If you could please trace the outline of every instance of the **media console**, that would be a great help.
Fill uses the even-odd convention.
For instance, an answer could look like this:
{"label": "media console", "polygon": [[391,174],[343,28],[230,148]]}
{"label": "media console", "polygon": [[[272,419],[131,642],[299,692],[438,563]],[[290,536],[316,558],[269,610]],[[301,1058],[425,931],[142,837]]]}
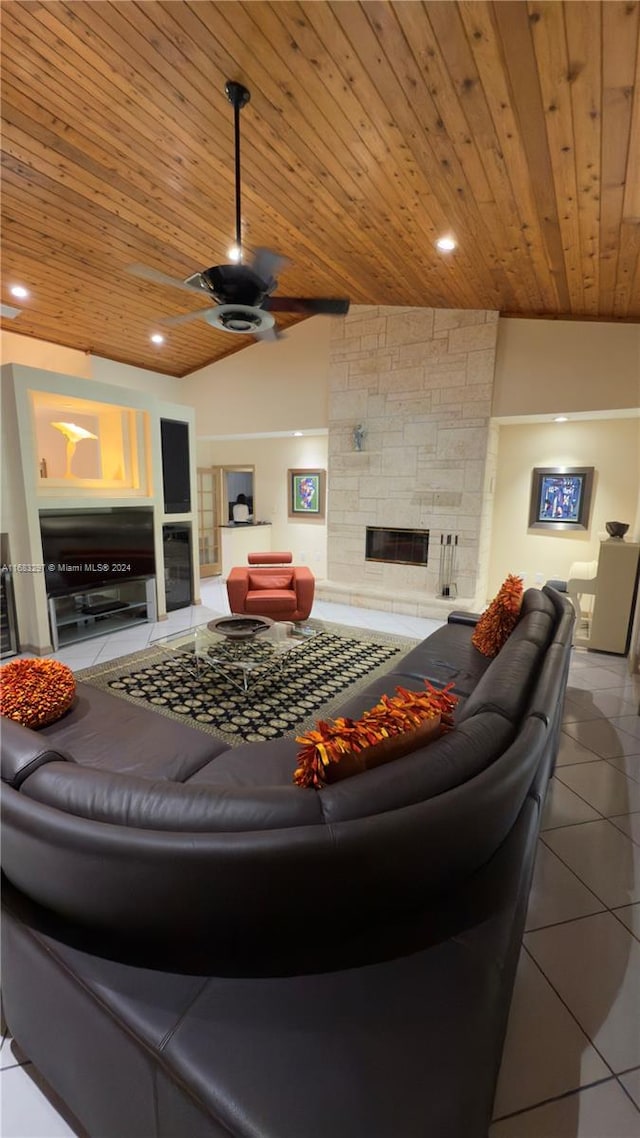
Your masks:
{"label": "media console", "polygon": [[76,592],[48,599],[51,633],[54,650],[82,640],[100,636],[142,623],[157,620],[155,576],[141,579],[129,579],[120,583],[80,589]]}

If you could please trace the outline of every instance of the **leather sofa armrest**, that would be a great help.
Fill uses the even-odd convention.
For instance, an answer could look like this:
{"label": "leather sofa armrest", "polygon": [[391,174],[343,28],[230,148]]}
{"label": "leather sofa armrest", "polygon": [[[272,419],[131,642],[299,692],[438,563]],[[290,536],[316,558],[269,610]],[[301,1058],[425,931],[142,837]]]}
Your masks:
{"label": "leather sofa armrest", "polygon": [[226,584],[229,603],[231,613],[240,614],[245,614],[245,603],[249,585],[249,569],[242,567],[234,567],[229,574]]}
{"label": "leather sofa armrest", "polygon": [[44,764],[53,761],[72,761],[68,755],[57,751],[48,746],[46,739],[40,738],[36,732],[4,716],[1,721],[1,739],[0,743],[1,757],[1,780],[16,789],[37,769]]}
{"label": "leather sofa armrest", "polygon": [[294,587],[296,592],[297,602],[297,611],[304,611],[310,613],[313,602],[315,589],[315,578],[309,567],[303,566],[294,568]]}
{"label": "leather sofa armrest", "polygon": [[460,610],[455,610],[449,614],[447,622],[451,624],[459,624],[471,626],[476,626],[481,614],[477,613],[468,612]]}

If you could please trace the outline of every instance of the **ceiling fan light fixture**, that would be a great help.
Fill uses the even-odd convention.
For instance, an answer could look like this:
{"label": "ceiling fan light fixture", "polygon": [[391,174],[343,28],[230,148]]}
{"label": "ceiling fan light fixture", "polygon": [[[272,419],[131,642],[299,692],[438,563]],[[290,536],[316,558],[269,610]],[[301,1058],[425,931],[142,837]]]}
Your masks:
{"label": "ceiling fan light fixture", "polygon": [[128,272],[161,285],[171,285],[186,291],[204,292],[214,303],[212,307],[161,319],[158,323],[173,327],[181,326],[200,319],[217,329],[237,334],[252,335],[259,340],[276,340],[283,337],[272,313],[284,312],[303,317],[322,315],[345,315],[349,309],[349,300],[345,298],[274,296],[278,284],[278,273],[288,258],[266,247],[256,247],[249,264],[243,264],[241,192],[240,143],[240,111],[250,101],[250,92],[240,83],[230,80],[225,84],[225,93],[234,110],[235,192],[235,241],[227,251],[229,263],[201,269],[180,282],[160,271],[139,264],[128,266]]}
{"label": "ceiling fan light fixture", "polygon": [[274,326],[275,320],[271,313],[261,308],[237,304],[218,305],[204,316],[209,324],[221,330],[238,334],[254,334],[265,331]]}
{"label": "ceiling fan light fixture", "polygon": [[437,249],[441,252],[451,252],[457,248],[457,242],[449,235],[444,235],[435,242]]}

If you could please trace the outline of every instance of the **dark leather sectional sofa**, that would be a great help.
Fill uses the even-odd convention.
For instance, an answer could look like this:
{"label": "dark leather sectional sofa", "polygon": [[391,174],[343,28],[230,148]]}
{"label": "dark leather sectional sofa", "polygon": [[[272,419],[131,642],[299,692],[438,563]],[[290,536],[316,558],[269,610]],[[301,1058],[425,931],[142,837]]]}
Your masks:
{"label": "dark leather sectional sofa", "polygon": [[567,599],[547,588],[526,591],[520,621],[501,653],[490,663],[471,646],[473,618],[459,613],[340,711],[355,717],[398,684],[418,688],[425,677],[440,686],[452,680],[459,698],[455,730],[428,747],[315,793],[291,785],[298,744],[287,739],[228,750],[210,737],[80,683],[76,707],[61,721],[36,733],[4,720],[2,740],[3,816],[3,991],[6,1020],[17,1042],[94,1138],[482,1138],[487,1132],[527,902],[543,798],[554,765],[575,615]]}

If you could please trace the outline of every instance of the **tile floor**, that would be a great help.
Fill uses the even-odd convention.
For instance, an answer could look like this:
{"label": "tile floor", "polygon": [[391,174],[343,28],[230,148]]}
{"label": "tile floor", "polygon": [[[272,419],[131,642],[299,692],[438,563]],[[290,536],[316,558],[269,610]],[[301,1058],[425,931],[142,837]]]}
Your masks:
{"label": "tile floor", "polygon": [[[557,769],[545,807],[532,890],[489,1138],[640,1138],[640,716],[640,677],[628,675],[626,660],[576,649],[572,660]],[[8,1038],[0,1049],[1,1135],[8,1138],[87,1138]],[[143,648],[153,638],[228,611],[224,586],[217,578],[203,584],[203,606],[174,612],[163,624],[141,626],[62,650],[57,656],[76,670]],[[318,601],[313,614],[321,619],[422,638],[437,628],[439,622]]]}

